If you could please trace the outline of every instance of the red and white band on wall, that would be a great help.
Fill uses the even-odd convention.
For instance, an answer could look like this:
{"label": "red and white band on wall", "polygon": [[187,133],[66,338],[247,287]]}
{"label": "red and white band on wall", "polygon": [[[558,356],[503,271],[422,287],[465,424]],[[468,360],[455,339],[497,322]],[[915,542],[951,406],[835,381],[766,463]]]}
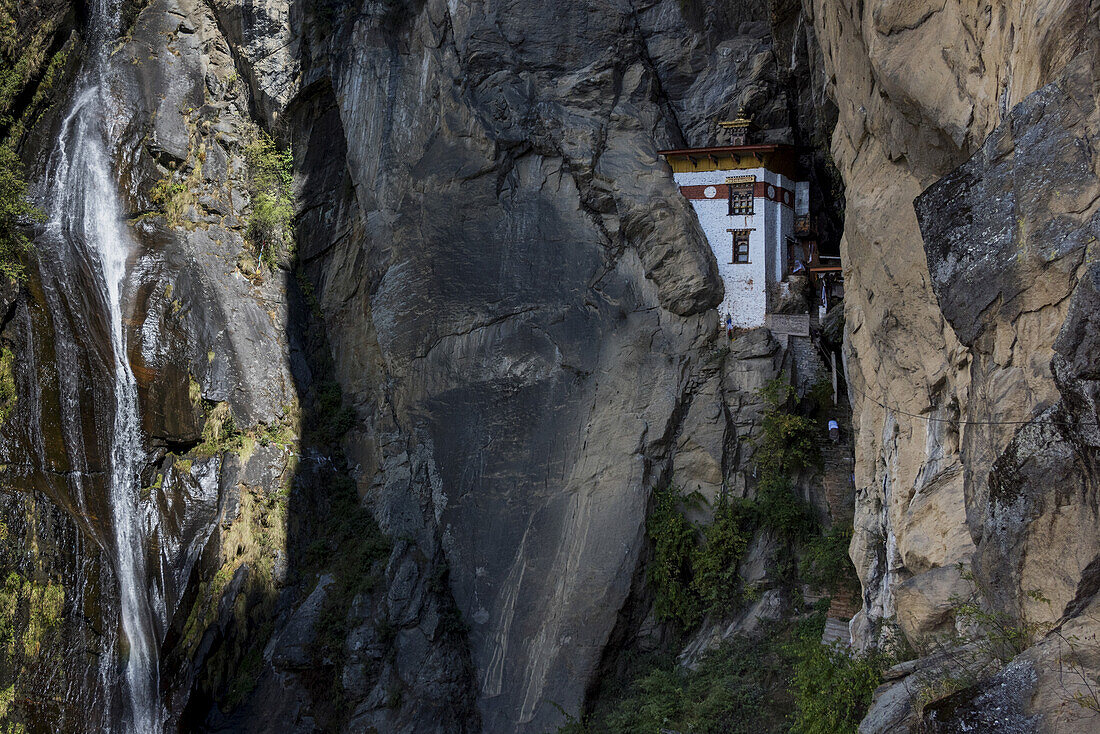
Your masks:
{"label": "red and white band on wall", "polygon": [[[680,186],[681,193],[690,200],[727,200],[730,194],[729,190],[730,184],[695,185]],[[754,198],[765,198],[793,208],[795,199],[793,191],[761,181],[754,182],[753,193]]]}

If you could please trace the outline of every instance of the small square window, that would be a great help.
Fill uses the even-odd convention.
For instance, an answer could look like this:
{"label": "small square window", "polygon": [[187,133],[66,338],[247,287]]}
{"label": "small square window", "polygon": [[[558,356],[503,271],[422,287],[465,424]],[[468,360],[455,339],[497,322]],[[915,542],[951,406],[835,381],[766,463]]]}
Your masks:
{"label": "small square window", "polygon": [[732,233],[733,239],[732,249],[733,259],[730,261],[734,264],[750,264],[749,253],[750,255],[749,242],[751,230],[728,230]]}
{"label": "small square window", "polygon": [[743,183],[741,184],[729,184],[728,216],[740,215],[752,215],[754,212],[753,183]]}

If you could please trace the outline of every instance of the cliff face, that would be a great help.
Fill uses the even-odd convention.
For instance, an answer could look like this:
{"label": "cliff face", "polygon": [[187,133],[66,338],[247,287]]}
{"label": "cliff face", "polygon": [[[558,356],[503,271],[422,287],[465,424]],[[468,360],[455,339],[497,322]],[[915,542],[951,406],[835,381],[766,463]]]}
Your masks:
{"label": "cliff face", "polygon": [[[720,287],[709,249],[655,150],[711,140],[713,119],[752,105],[778,136],[821,134],[793,117],[801,71],[811,62],[812,32],[789,8],[776,17],[795,24],[785,48],[773,43],[764,4],[732,9],[668,2],[557,8],[534,4],[151,1],[124,6],[122,35],[109,56],[108,146],[136,247],[122,304],[142,418],[144,547],[166,717],[183,729],[235,730],[544,731],[579,709],[613,640],[632,637],[644,568],[644,525],[650,489],[673,480],[714,495],[725,482],[745,492],[750,449],[742,443],[761,407],[752,392],[780,368],[780,347],[762,334],[727,359],[713,344]],[[11,489],[46,493],[92,541],[77,551],[102,570],[90,585],[74,574],[62,618],[77,620],[90,603],[100,659],[124,657],[110,542],[110,492],[102,459],[112,453],[110,352],[94,302],[83,322],[35,321],[35,314],[72,313],[57,284],[71,276],[75,293],[96,291],[94,267],[53,249],[12,311],[22,400],[7,428],[9,452],[32,455],[35,442],[56,447],[22,468]],[[256,216],[257,123],[294,149],[296,251],[265,271],[250,249],[250,218]],[[23,144],[33,178],[48,179],[68,128],[64,95]],[[95,393],[75,409],[59,408],[27,386],[44,381],[63,394],[66,358]],[[116,665],[86,683],[88,700],[105,702],[106,717],[125,717]],[[88,486],[36,485],[60,458],[88,471]],[[14,719],[36,728],[59,725],[48,713],[20,706]],[[88,421],[81,434],[36,416]],[[357,514],[361,497],[389,541]],[[68,349],[42,354],[32,346],[43,341]]]}
{"label": "cliff face", "polygon": [[[1066,664],[1091,676],[1096,562],[1095,300],[1097,7],[1083,0],[1040,3],[793,1],[735,3],[605,0],[583,4],[449,0],[150,0],[125,3],[109,59],[108,150],[135,246],[122,305],[141,412],[144,460],[138,494],[165,720],[180,731],[548,731],[579,711],[620,650],[660,637],[645,579],[649,493],[670,482],[713,498],[724,485],[740,496],[753,493],[753,443],[763,405],[755,391],[786,368],[811,381],[817,357],[786,351],[763,330],[724,348],[715,341],[720,284],[708,245],[656,150],[716,142],[714,122],[747,107],[772,139],[800,143],[826,233],[843,223],[847,371],[854,409],[856,514],[852,554],[863,583],[863,608],[851,630],[861,648],[901,633],[922,653],[934,653],[933,637],[960,628],[958,601],[970,595],[1031,631],[1059,626],[999,675],[1019,727],[1089,730],[1088,709],[1063,706],[1087,681],[1066,682]],[[15,633],[45,654],[3,657],[1,669],[15,678],[15,707],[0,714],[33,730],[79,730],[126,718],[118,689],[125,664],[107,482],[115,390],[94,262],[53,243],[46,227],[25,288],[5,289],[2,340],[14,356],[15,407],[3,425],[0,563],[17,576]],[[98,4],[22,3],[6,46],[37,49],[6,89],[4,135],[20,147],[33,183],[48,192]],[[287,143],[294,189],[275,198],[293,214],[295,246],[264,262],[253,226],[265,201],[257,177]],[[926,716],[925,726],[974,726],[996,684],[960,691]],[[918,726],[906,680],[878,697],[866,731]],[[770,584],[764,545],[742,569],[765,591],[752,614],[783,614],[789,602]],[[830,185],[829,136],[845,191]],[[42,661],[66,660],[59,678]]]}
{"label": "cliff face", "polygon": [[[455,603],[468,627],[470,673],[481,731],[544,731],[582,702],[638,574],[649,488],[668,479],[687,416],[701,408],[716,418],[698,452],[712,486],[721,483],[726,435],[716,369],[703,370],[702,358],[712,339],[718,285],[708,248],[655,153],[731,104],[753,57],[768,56],[766,27],[758,21],[725,50],[690,30],[675,3],[570,5],[427,2],[378,6],[363,14],[348,8],[301,7],[301,77],[281,119],[302,161],[301,261],[314,287],[333,349],[336,373],[354,403],[359,423],[347,439],[360,490],[374,506],[385,531],[409,541],[397,563],[413,585],[433,573],[430,559],[445,559]],[[395,664],[389,676],[419,697],[429,694],[421,655],[431,631],[422,608],[399,609]],[[353,721],[391,729],[403,715],[379,705],[373,693],[355,710]],[[705,85],[685,69],[707,69],[719,53],[737,60]],[[743,17],[714,17],[721,28],[738,28],[761,9],[746,8]]]}
{"label": "cliff face", "polygon": [[[847,360],[857,431],[856,461],[857,517],[852,552],[864,584],[864,610],[852,628],[857,643],[870,644],[881,634],[879,621],[894,619],[912,643],[927,646],[936,634],[952,629],[959,601],[973,594],[1030,630],[1054,623],[1075,631],[1087,649],[1094,634],[1082,613],[1093,597],[1091,533],[1096,502],[1089,438],[1097,416],[1080,396],[1087,374],[1066,365],[1082,364],[1091,244],[1095,236],[1095,79],[1089,70],[1097,50],[1097,8],[1093,2],[1068,2],[991,6],[980,3],[816,3],[813,17],[840,110],[832,151],[845,180],[847,204],[843,249],[846,271]],[[1090,711],[1066,703],[1083,682],[1052,662],[1049,639],[1024,657],[1044,660],[1023,696],[1021,719],[1041,711],[1044,731],[1089,730]],[[889,730],[898,723],[878,721],[871,730]]]}

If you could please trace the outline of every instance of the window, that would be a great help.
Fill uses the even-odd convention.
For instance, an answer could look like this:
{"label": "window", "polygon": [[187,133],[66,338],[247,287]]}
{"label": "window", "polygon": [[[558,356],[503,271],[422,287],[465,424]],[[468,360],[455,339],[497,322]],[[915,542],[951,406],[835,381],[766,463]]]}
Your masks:
{"label": "window", "polygon": [[751,230],[728,230],[732,235],[733,240],[732,247],[732,258],[731,263],[736,264],[746,264],[750,263],[749,256],[749,242]]}
{"label": "window", "polygon": [[738,215],[752,215],[754,210],[753,193],[754,183],[740,183],[738,184],[729,184],[729,216]]}

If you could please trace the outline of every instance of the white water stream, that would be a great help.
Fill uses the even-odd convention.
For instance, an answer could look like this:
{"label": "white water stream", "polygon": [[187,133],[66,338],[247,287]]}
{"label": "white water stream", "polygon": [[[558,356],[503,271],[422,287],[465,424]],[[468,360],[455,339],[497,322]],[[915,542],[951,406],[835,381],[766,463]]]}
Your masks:
{"label": "white water stream", "polygon": [[128,652],[125,658],[125,730],[137,734],[160,734],[163,720],[159,689],[156,631],[150,602],[144,548],[144,520],[139,497],[139,472],[144,461],[136,382],[128,360],[121,299],[127,278],[128,260],[135,247],[123,218],[112,162],[106,143],[111,122],[108,45],[118,36],[119,16],[112,0],[90,0],[89,57],[77,85],[77,95],[62,128],[57,148],[50,163],[47,235],[69,241],[72,252],[82,252],[93,267],[105,309],[113,360],[115,407],[111,443],[109,495],[113,536],[107,540],[119,586],[120,614]]}

